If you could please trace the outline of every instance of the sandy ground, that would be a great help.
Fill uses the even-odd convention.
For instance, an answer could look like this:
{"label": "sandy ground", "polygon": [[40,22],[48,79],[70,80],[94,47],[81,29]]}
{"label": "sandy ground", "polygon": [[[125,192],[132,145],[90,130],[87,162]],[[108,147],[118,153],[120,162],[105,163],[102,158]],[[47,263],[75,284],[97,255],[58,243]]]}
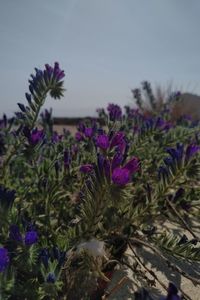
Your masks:
{"label": "sandy ground", "polygon": [[[149,269],[151,268],[158,277],[159,280],[167,286],[169,282],[173,282],[179,290],[180,288],[193,300],[200,300],[200,285],[196,286],[189,280],[177,273],[170,270],[163,259],[155,255],[149,248],[143,247],[139,247],[135,246],[134,249],[137,254],[142,258],[142,260]],[[111,300],[129,300],[134,299],[133,293],[138,289],[134,283],[134,275],[132,271],[126,267],[119,267],[115,272],[112,281],[107,289],[110,290],[123,278],[127,278],[123,286],[114,292],[108,299]],[[187,262],[183,260],[179,261],[173,258],[173,263],[192,276],[196,278],[200,279],[200,263],[194,262]],[[158,300],[162,299],[162,295],[166,295],[166,292],[158,282],[155,287],[149,288],[146,283],[141,281],[141,285],[147,289],[154,300]],[[177,235],[182,235],[183,231],[175,225],[168,224],[167,226],[171,232]],[[130,265],[133,265],[134,261],[134,255],[130,248],[129,248],[126,253],[125,257]],[[190,240],[191,236],[186,232],[184,232]],[[153,279],[153,277],[147,273],[148,278]],[[200,233],[196,232],[196,236],[200,237]],[[167,255],[164,256],[167,258]],[[199,245],[200,248],[200,242]]]}
{"label": "sandy ground", "polygon": [[[175,285],[189,295],[191,299],[196,300],[200,300],[200,286],[194,286],[192,282],[180,275],[169,270],[164,261],[159,258],[154,256],[153,253],[146,248],[141,249],[137,249],[137,253],[141,255],[147,267],[151,267],[158,277],[160,281],[164,283],[167,287],[169,281],[175,283]],[[137,288],[133,281],[134,279],[134,275],[132,271],[125,267],[123,267],[117,270],[116,270],[113,278],[108,290],[111,290],[122,278],[127,277],[127,280],[122,287],[112,294],[108,299],[111,300],[129,300],[134,299],[133,293],[137,290]],[[146,288],[150,293],[153,299],[158,300],[164,295],[166,295],[165,291],[158,282],[155,287],[151,288],[146,286],[145,282],[141,282],[142,286]],[[176,263],[180,266],[192,275],[200,279],[200,264]],[[134,262],[132,253],[130,249],[126,253],[130,266]],[[151,276],[147,276],[151,279],[153,279]]]}
{"label": "sandy ground", "polygon": [[58,132],[60,134],[64,133],[63,132],[63,128],[66,128],[64,129],[68,130],[74,135],[76,131],[77,131],[76,126],[72,125],[55,125],[54,128],[54,130]]}

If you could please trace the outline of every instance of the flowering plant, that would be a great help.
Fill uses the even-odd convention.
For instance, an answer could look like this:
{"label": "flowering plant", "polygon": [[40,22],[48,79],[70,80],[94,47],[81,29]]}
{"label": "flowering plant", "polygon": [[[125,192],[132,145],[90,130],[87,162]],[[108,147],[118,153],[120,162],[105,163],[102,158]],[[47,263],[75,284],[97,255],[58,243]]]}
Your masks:
{"label": "flowering plant", "polygon": [[[63,83],[64,73],[57,64],[53,67],[46,65],[44,71],[36,69],[29,82],[29,93],[25,94],[28,105],[18,103],[20,110],[11,121],[4,115],[0,123],[0,158],[1,162],[0,181],[0,299],[94,299],[94,294],[100,285],[100,281],[109,282],[108,274],[115,264],[127,266],[134,272],[134,281],[139,285],[141,281],[147,286],[161,285],[166,291],[168,299],[179,299],[177,288],[171,282],[168,288],[158,277],[152,269],[147,268],[138,251],[142,247],[150,249],[154,255],[162,258],[167,268],[184,276],[196,284],[200,283],[199,278],[188,274],[177,265],[174,260],[200,261],[199,237],[194,229],[199,223],[199,193],[200,165],[199,156],[200,144],[198,123],[193,124],[191,120],[180,122],[171,121],[169,111],[165,111],[158,115],[147,116],[140,107],[136,110],[126,106],[125,112],[116,104],[108,104],[107,111],[102,109],[98,112],[104,120],[104,128],[96,119],[87,119],[77,125],[76,135],[54,132],[52,112],[44,111],[39,121],[40,111],[48,93],[55,99],[63,97]],[[123,255],[127,248],[131,251],[134,263],[130,264]],[[173,233],[168,224],[174,223],[181,227],[180,233]],[[186,300],[192,298],[179,287]],[[135,292],[135,298],[140,292]]]}

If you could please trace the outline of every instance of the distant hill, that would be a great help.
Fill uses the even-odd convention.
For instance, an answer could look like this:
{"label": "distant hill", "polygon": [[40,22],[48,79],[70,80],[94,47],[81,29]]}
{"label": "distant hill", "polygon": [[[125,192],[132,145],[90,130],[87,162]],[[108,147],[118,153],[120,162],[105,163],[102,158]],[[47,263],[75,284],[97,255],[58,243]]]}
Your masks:
{"label": "distant hill", "polygon": [[[70,125],[75,126],[80,122],[86,119],[93,119],[93,117],[86,116],[88,117],[65,117],[67,118],[63,117],[55,117],[53,118],[54,122],[54,125]],[[94,119],[98,120],[98,122],[102,125],[106,125],[103,123],[105,123],[102,119],[98,118],[95,117]]]}
{"label": "distant hill", "polygon": [[174,114],[177,116],[184,115],[182,114],[190,115],[194,118],[196,119],[200,119],[200,96],[194,94],[188,93],[183,93],[179,102],[175,105],[173,114]]}
{"label": "distant hill", "polygon": [[[173,111],[173,116],[176,118],[181,116],[182,115],[189,115],[193,118],[196,119],[200,119],[200,96],[190,93],[182,93],[181,98],[177,104],[175,104]],[[87,116],[89,117],[65,117],[54,117],[54,124],[57,125],[76,125],[81,121],[85,119],[91,119],[91,117]],[[104,125],[104,121],[102,119],[96,118],[99,121],[101,125]]]}

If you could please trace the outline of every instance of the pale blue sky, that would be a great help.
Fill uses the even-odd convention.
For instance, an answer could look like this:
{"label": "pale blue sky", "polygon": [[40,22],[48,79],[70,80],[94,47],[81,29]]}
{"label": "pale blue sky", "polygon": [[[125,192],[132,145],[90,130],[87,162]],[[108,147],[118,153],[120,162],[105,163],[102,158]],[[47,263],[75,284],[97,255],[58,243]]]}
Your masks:
{"label": "pale blue sky", "polygon": [[146,79],[154,83],[166,84],[172,80],[175,86],[200,94],[200,0],[194,0],[42,0],[0,0],[0,83],[1,113],[5,112],[10,115],[17,110],[17,102],[26,103],[24,95],[28,88],[27,80],[34,67],[42,68],[45,63],[53,64],[55,60],[59,61],[66,74],[65,83],[66,91],[64,99],[58,101],[48,100],[45,107],[53,107],[54,116],[67,116],[94,115],[96,108],[104,106],[109,102],[114,102],[124,105],[131,103],[132,96],[130,90],[138,86],[142,80]]}

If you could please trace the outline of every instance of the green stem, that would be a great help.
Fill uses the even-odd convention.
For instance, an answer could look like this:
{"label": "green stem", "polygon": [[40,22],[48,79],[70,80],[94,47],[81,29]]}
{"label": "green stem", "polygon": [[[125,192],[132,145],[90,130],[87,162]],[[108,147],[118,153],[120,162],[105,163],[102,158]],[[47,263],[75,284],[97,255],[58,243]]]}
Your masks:
{"label": "green stem", "polygon": [[182,217],[178,212],[172,203],[167,199],[166,200],[167,204],[168,204],[178,218],[181,222],[187,231],[188,229],[188,233],[189,231],[193,237],[198,240],[197,236],[196,236],[185,221]]}
{"label": "green stem", "polygon": [[177,272],[194,283],[200,285],[200,279],[192,277],[192,276],[186,273],[180,268],[176,265],[172,263],[156,248],[149,243],[142,240],[138,238],[131,238],[130,241],[131,242],[133,243],[142,245],[152,250],[152,251],[163,259],[168,267],[169,268],[172,270]]}
{"label": "green stem", "polygon": [[[9,163],[11,159],[17,152],[21,145],[22,144],[23,144],[25,140],[24,136],[21,135],[19,138],[19,142],[17,146],[12,146],[10,151],[9,151],[10,153],[6,159],[4,160],[1,172],[0,178],[3,179],[5,176],[6,168]],[[51,88],[52,87],[48,87],[44,92],[41,97],[35,113],[35,115],[32,122],[31,123],[30,129],[31,131],[34,127],[36,122],[41,108],[47,95],[47,94]]]}

